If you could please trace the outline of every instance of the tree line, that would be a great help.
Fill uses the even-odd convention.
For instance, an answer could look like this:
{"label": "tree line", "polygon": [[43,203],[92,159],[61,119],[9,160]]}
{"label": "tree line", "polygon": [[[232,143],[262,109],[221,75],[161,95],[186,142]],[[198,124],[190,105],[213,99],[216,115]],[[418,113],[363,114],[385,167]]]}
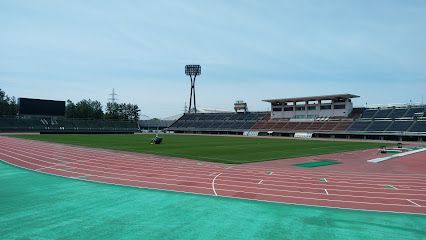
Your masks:
{"label": "tree line", "polygon": [[89,99],[87,100],[82,100],[74,104],[71,100],[67,100],[66,104],[65,115],[68,118],[79,118],[102,119],[127,120],[139,120],[140,114],[140,110],[138,104],[108,102],[104,112],[102,104],[98,101]]}
{"label": "tree line", "polygon": [[[89,100],[84,99],[80,101],[75,103],[70,100],[66,100],[65,111],[65,117],[70,118],[104,119],[125,120],[138,120],[140,116],[140,109],[137,104],[108,102],[106,106],[104,112],[102,104],[96,100],[87,99]],[[18,112],[18,105],[15,97],[9,97],[5,92],[0,89],[0,116],[7,116],[16,115]]]}

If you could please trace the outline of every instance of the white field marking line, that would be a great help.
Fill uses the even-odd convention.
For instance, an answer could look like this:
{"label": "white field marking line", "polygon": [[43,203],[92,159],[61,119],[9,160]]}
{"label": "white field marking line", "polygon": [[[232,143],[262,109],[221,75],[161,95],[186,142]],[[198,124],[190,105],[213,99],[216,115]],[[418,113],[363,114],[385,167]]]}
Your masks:
{"label": "white field marking line", "polygon": [[64,163],[58,162],[60,163],[56,163],[51,166],[48,166],[37,169],[35,169],[39,171],[42,170],[52,168],[58,166],[62,166],[66,167],[66,164]]}
{"label": "white field marking line", "polygon": [[216,172],[214,172],[210,174],[207,176],[212,176],[216,174]]}
{"label": "white field marking line", "polygon": [[[354,172],[342,171],[330,170],[328,171],[315,171],[315,173],[321,174],[325,174],[336,173],[339,175],[352,175],[356,176],[363,175],[367,175],[371,177],[382,176],[392,177],[397,176],[403,176],[415,178],[420,177],[425,177],[426,175],[426,174],[420,174],[416,173],[410,174],[386,173],[382,173],[362,172]],[[262,166],[246,165],[245,166],[241,166],[241,168],[246,167],[249,169],[259,169],[259,171],[261,171],[266,168]],[[293,170],[295,169],[290,170],[280,169],[276,169],[276,171],[281,173],[281,172],[285,173],[286,172],[304,172],[306,171],[300,170]],[[322,157],[325,158],[327,157]]]}
{"label": "white field marking line", "polygon": [[[165,180],[175,180],[173,179],[168,178],[150,177],[153,178]],[[130,177],[128,174],[120,174],[113,172],[110,174],[123,175]],[[345,191],[354,192],[362,192],[367,193],[369,192],[363,191],[351,191],[347,190]],[[95,170],[94,170],[90,169],[87,171],[91,171],[100,172]],[[145,177],[143,176],[137,175],[133,177]],[[111,172],[100,171],[103,173],[109,173]],[[273,189],[267,188],[270,190],[276,190],[278,189]],[[84,168],[81,168],[83,171],[87,169]],[[96,167],[94,166],[87,165],[91,167]],[[393,195],[398,194],[396,193],[392,193]],[[240,181],[233,181],[236,182],[242,182]],[[414,194],[417,195],[422,195],[420,194]],[[20,155],[24,156],[25,155],[19,154]],[[296,187],[294,186],[289,186],[292,187]],[[314,188],[309,188],[312,189],[316,189]],[[107,170],[111,170],[113,169],[109,169]],[[354,195],[350,195],[348,196],[352,196]],[[243,183],[247,184],[246,182]],[[382,187],[379,188],[382,189]],[[382,193],[385,194],[385,192]],[[40,159],[35,159],[38,160]],[[186,177],[189,178],[191,177]],[[408,194],[410,193],[405,193]],[[32,158],[31,156],[30,158]],[[45,160],[44,162],[46,162]],[[50,163],[49,161],[48,163]],[[198,179],[200,179],[199,177]],[[272,184],[271,186],[273,186]],[[279,186],[281,186],[280,184]],[[391,194],[390,192],[389,194]],[[412,195],[411,193],[410,195]]]}
{"label": "white field marking line", "polygon": [[[77,149],[90,149],[90,148],[82,146],[70,146],[70,145],[54,143],[42,142],[34,140],[30,140],[14,139],[14,140],[26,143],[30,142],[31,144],[34,143],[48,145],[54,146],[61,145],[72,148]],[[118,153],[119,151],[114,150],[98,149],[100,150],[104,150],[104,152],[107,152]],[[127,154],[132,154],[132,156],[137,156],[138,153],[129,153]],[[341,172],[345,174],[351,173],[352,172]],[[370,174],[378,175],[380,174],[371,173],[367,173]],[[8,137],[7,140],[11,140],[12,138]],[[359,175],[359,173],[352,173],[355,174]],[[418,174],[412,174],[415,175],[420,175]],[[146,155],[150,155],[148,154],[143,154]],[[339,172],[337,171],[332,171],[335,172]],[[408,174],[403,174],[406,175]],[[5,137],[4,139],[6,139]],[[381,175],[383,175],[382,173]]]}
{"label": "white field marking line", "polygon": [[[2,161],[13,166],[31,171],[33,171],[48,175],[58,176],[59,177],[71,179],[88,182],[102,183],[104,184],[116,186],[124,186],[136,188],[141,189],[150,189],[166,191],[171,192],[178,192],[197,195],[212,196],[211,194],[200,193],[183,191],[168,189],[164,189],[149,187],[145,187],[130,185],[119,184],[86,179],[79,179],[75,177],[66,176],[52,173],[48,173],[40,171],[36,171],[33,169],[25,167],[0,159]],[[333,209],[356,210],[368,212],[378,212],[401,213],[415,215],[426,215],[425,213],[405,212],[400,212],[384,210],[372,210],[359,208],[359,209],[355,208],[335,207],[331,206],[317,205],[297,203],[285,202],[274,201],[268,200],[263,200],[247,198],[230,196],[225,196],[223,195],[218,197],[224,198],[249,200],[250,201],[265,202],[281,204],[286,204],[300,206],[307,206],[323,208]],[[407,206],[412,208],[412,205]]]}
{"label": "white field marking line", "polygon": [[[326,199],[314,198],[304,197],[290,196],[286,196],[271,194],[260,193],[250,192],[245,192],[243,191],[243,193],[255,194],[260,195],[276,197],[280,197],[296,199],[315,200],[330,202],[354,203],[357,203],[369,205],[391,206],[410,207],[414,207],[411,205],[394,204],[384,203],[361,202],[354,201]],[[179,186],[181,185],[172,184],[160,183],[134,180],[126,179],[116,178],[101,176],[92,175],[91,177],[107,178],[111,179],[128,181],[139,182],[143,182],[156,184],[170,186]],[[242,192],[242,191],[238,191],[226,189],[222,189],[220,190],[231,192]],[[77,179],[80,180],[87,180],[76,177],[71,177],[67,176],[59,175],[60,176]],[[212,189],[210,188],[206,188],[202,187],[190,186],[193,188]],[[23,160],[19,160],[30,164],[32,163]],[[66,172],[74,173],[75,172],[60,170]],[[93,180],[91,181],[105,183],[101,181],[95,181]],[[126,186],[134,186],[132,185],[123,185]],[[158,189],[163,190],[165,189],[158,188]],[[29,169],[33,171],[35,170],[33,169]],[[50,174],[53,175],[57,175],[55,174]],[[39,164],[35,164],[33,165],[37,165]],[[58,170],[60,169],[56,169],[54,170]],[[172,190],[170,191],[174,191],[176,190]],[[284,203],[286,202],[282,202],[280,203]],[[49,174],[51,173],[46,173]]]}
{"label": "white field marking line", "polygon": [[[159,175],[163,175],[166,177],[147,177],[142,175],[121,174],[113,171],[116,169],[107,168],[102,168],[108,170],[111,170],[109,171],[98,171],[91,169],[94,168],[101,168],[103,167],[100,167],[88,165],[80,164],[91,168],[90,171],[100,172],[105,173],[109,173],[115,175],[123,175],[129,177],[142,177],[158,179],[167,180],[182,180],[180,179],[170,178],[173,177],[180,177],[181,175],[170,174],[172,175],[165,174],[157,174]],[[337,191],[342,191],[364,193],[375,193],[377,192],[359,191],[345,190],[337,189],[333,189]],[[226,180],[222,179],[221,181],[230,182],[234,182],[246,184],[252,184],[249,182],[247,182],[235,180]],[[193,179],[200,179],[196,181],[201,182],[199,180],[205,180],[205,179],[201,177],[197,177],[185,176],[184,179],[192,178]],[[416,194],[404,193],[404,195],[409,195],[426,196],[421,194]],[[271,186],[280,187],[284,185],[281,185],[268,184],[264,186]],[[403,193],[394,193],[382,192],[382,194],[392,194],[397,195]],[[265,188],[266,190],[270,190],[274,191],[277,190],[279,191],[280,189],[269,188]],[[323,188],[321,188],[303,187],[306,189],[315,189],[315,190]],[[286,185],[285,186],[285,187],[294,188],[298,186]],[[85,168],[80,167],[76,167],[84,171],[85,170],[90,170]],[[135,171],[132,172],[144,174],[146,173]],[[230,186],[234,186],[236,185],[225,184],[224,185]],[[147,171],[147,174],[153,173],[151,171]],[[211,173],[210,176],[214,175],[216,173]],[[382,189],[381,185],[378,189]],[[244,185],[244,186],[249,187],[251,186]],[[291,190],[286,189],[290,192]],[[353,195],[347,195],[350,196],[355,196]],[[301,193],[305,193],[307,192],[303,192]]]}
{"label": "white field marking line", "polygon": [[222,173],[217,174],[213,179],[212,182],[212,189],[214,193],[215,196],[217,196],[217,193],[215,189],[215,182],[216,178],[220,176]]}
{"label": "white field marking line", "polygon": [[397,154],[392,155],[380,158],[378,158],[367,160],[367,162],[378,163],[382,162],[383,161],[390,160],[396,158],[397,158],[414,154],[421,152],[426,151],[426,148],[423,148],[419,149],[406,152],[402,152]]}
{"label": "white field marking line", "polygon": [[[135,165],[134,164],[132,165],[118,165],[117,163],[117,166],[121,166],[119,167],[126,166],[133,167],[134,169]],[[108,162],[106,162],[108,166],[114,165],[110,162],[112,161]],[[86,158],[82,161],[87,162],[87,158]],[[91,163],[94,163],[93,159],[92,158]],[[44,155],[43,157],[49,157],[45,155]],[[18,149],[14,149],[15,152]],[[153,171],[156,169],[150,169]],[[200,169],[196,169],[199,171],[200,171]],[[79,161],[74,161],[77,162],[81,162]],[[165,168],[161,168],[159,169],[163,169]],[[28,152],[27,150],[26,154]],[[77,156],[74,157],[77,158]],[[39,153],[38,151],[37,153]],[[114,161],[116,161],[115,159]],[[101,162],[103,162],[102,160]],[[186,168],[185,170],[187,170]]]}
{"label": "white field marking line", "polygon": [[[181,186],[183,185],[171,183],[163,183],[155,182],[144,180],[129,179],[109,176],[105,176],[97,175],[90,173],[89,175],[93,177],[105,178],[110,179],[115,179],[136,182],[143,182],[147,183],[160,184],[168,186]],[[301,193],[309,195],[310,194],[321,195],[321,193],[302,192],[298,191],[269,189],[269,190],[273,191],[282,192],[294,192]],[[223,184],[224,186],[231,187],[247,188],[251,189],[255,189],[259,190],[259,188],[255,187],[242,186],[238,185],[227,185]],[[363,198],[378,199],[386,199],[401,200],[405,200],[400,198],[389,198],[377,197],[361,196]],[[51,169],[78,174],[80,175],[85,174],[87,175],[87,173],[83,173],[71,171],[60,169],[51,168]],[[277,195],[264,193],[250,192],[245,192],[248,193],[258,194],[263,195],[280,196],[282,195]],[[303,197],[301,198],[322,200],[331,201],[337,201],[335,200],[329,199],[311,198]],[[360,197],[360,196],[348,195],[342,195],[334,194],[335,196],[354,197]],[[25,162],[35,165],[41,165],[25,161],[12,156],[9,156],[19,160]],[[191,186],[197,188],[201,188],[206,189],[205,187],[197,186]],[[292,196],[287,196],[285,197],[296,198],[298,197]],[[237,192],[233,190],[221,189],[227,191],[232,191]],[[214,180],[221,174],[221,173],[216,176]],[[174,179],[164,179],[167,180],[176,180]],[[381,204],[379,203],[370,203],[373,204]],[[260,188],[260,190],[266,190],[261,188]],[[214,185],[214,181],[213,181],[212,185]],[[349,201],[352,202],[357,202],[355,201]],[[27,158],[32,158],[31,156]],[[415,200],[420,200],[419,198]],[[346,202],[345,200],[341,202]],[[44,162],[46,161],[41,161]],[[89,171],[91,170],[86,170]]]}
{"label": "white field marking line", "polygon": [[[273,168],[277,175],[286,175],[289,173],[295,174],[300,173],[302,173],[306,176],[312,176],[317,177],[323,175],[328,175],[332,174],[335,177],[347,177],[353,179],[360,178],[365,179],[368,175],[368,178],[378,180],[376,179],[381,179],[383,178],[388,179],[393,178],[396,176],[400,177],[404,177],[408,180],[409,179],[425,179],[426,175],[417,176],[413,176],[406,174],[396,174],[394,175],[390,174],[379,176],[372,176],[372,173],[364,173],[360,172],[351,174],[344,174],[340,173],[336,175],[334,171],[322,172],[315,172],[301,171],[289,170],[277,169]],[[241,165],[241,170],[248,170],[248,168],[242,168],[242,166]],[[257,170],[258,172],[262,172],[262,170]]]}
{"label": "white field marking line", "polygon": [[326,183],[327,181],[327,179],[325,178],[323,178]]}
{"label": "white field marking line", "polygon": [[134,167],[134,166],[133,165],[133,167]]}
{"label": "white field marking line", "polygon": [[[122,172],[125,170],[107,168],[99,167],[94,165],[80,164],[76,163],[74,164],[70,164],[70,166],[73,165],[79,165],[86,166],[90,167],[90,171],[97,171],[92,168],[101,168],[106,169],[112,171],[117,171],[117,170]],[[163,173],[158,175],[170,176],[174,176],[175,177],[180,175],[170,174],[172,175]],[[129,176],[131,176],[130,174],[122,174],[115,172],[110,172],[108,173],[115,174]],[[202,177],[194,177],[186,176],[186,178],[191,178],[202,179]],[[356,192],[367,192],[365,191],[353,191],[347,190],[345,191]],[[157,177],[157,179],[163,179],[167,180],[171,178],[161,178]],[[282,186],[280,185],[268,184],[271,186]],[[378,184],[377,189],[382,189],[382,186],[378,187],[380,186]],[[152,171],[147,171],[147,175],[148,174],[152,173]],[[234,180],[234,182],[242,182],[244,181],[240,181]],[[139,177],[145,177],[143,176],[137,175],[138,178]],[[83,170],[85,170],[85,168],[80,168]],[[102,171],[102,172],[107,173],[109,172]],[[141,172],[135,172],[138,173],[143,173]],[[137,177],[134,174],[133,176]],[[418,195],[422,195],[420,194],[415,194]],[[316,188],[312,188],[310,189],[314,189]],[[126,171],[129,172],[131,171]],[[406,193],[409,194],[411,193]]]}
{"label": "white field marking line", "polygon": [[[93,163],[95,162],[104,163],[109,166],[114,165],[120,167],[131,167],[133,168],[138,166],[139,163],[140,168],[142,168],[146,169],[146,168],[148,164],[143,164],[142,162],[138,162],[131,164],[130,163],[126,164],[121,164],[117,163],[117,160],[112,158],[108,161],[104,160],[107,158],[96,159],[98,158],[90,158],[86,157],[86,158],[78,156],[73,156],[75,157],[64,157],[76,163],[81,162],[88,162]],[[150,165],[154,167],[153,170],[155,170],[155,168],[162,169],[168,169],[172,168],[177,169],[181,168],[190,171],[191,169],[189,168],[184,167],[180,167],[175,164],[172,164],[168,166],[171,168],[159,167],[157,166],[159,165]],[[204,170],[208,172],[212,170],[218,170],[221,168],[206,168],[204,165],[202,168],[198,167],[199,168],[193,168],[193,169],[198,170]],[[51,154],[46,154],[42,156],[48,158],[52,158],[56,157]],[[30,150],[32,154],[37,155],[41,152],[40,151]],[[18,151],[22,152],[29,153],[29,151],[24,151],[16,149],[10,148],[11,149],[14,151]],[[77,159],[83,159],[81,160],[75,160]]]}
{"label": "white field marking line", "polygon": [[405,199],[408,201],[411,203],[412,203],[417,206],[419,207],[423,207],[422,206],[409,199]]}
{"label": "white field marking line", "polygon": [[[177,158],[171,159],[167,159],[167,156],[162,156],[160,157],[157,155],[142,154],[138,155],[124,154],[112,151],[101,151],[104,149],[94,149],[88,150],[83,147],[79,148],[76,147],[63,145],[63,150],[67,153],[72,152],[76,153],[81,154],[89,155],[90,158],[95,157],[109,157],[113,156],[118,157],[118,156],[127,158],[126,159],[142,161],[146,162],[146,160],[156,160],[152,162],[165,164],[163,163],[167,162],[182,165],[182,163],[191,163],[187,165],[193,166],[197,165],[197,161],[185,162]],[[48,144],[43,143],[43,145],[37,145],[25,143],[32,148],[38,150],[44,150],[42,151],[51,150],[49,151],[54,154],[58,152],[53,150],[54,147],[61,146],[61,144],[53,145],[51,149],[47,147]],[[216,163],[212,163],[204,162],[201,164],[208,166],[215,166],[219,168],[223,164]]]}
{"label": "white field marking line", "polygon": [[[368,175],[364,175],[361,173],[357,175],[359,176],[343,176],[343,177],[335,175],[334,173],[319,174],[315,174],[308,172],[300,172],[294,173],[296,172],[291,172],[288,174],[280,174],[276,173],[276,168],[275,170],[275,177],[287,176],[288,177],[297,177],[298,174],[303,174],[306,179],[309,175],[312,178],[317,178],[326,175],[333,175],[333,179],[345,180],[348,179],[348,180],[365,181],[367,178],[371,181],[390,181],[388,180],[397,178],[400,179],[404,181],[419,181],[426,182],[425,176],[420,178],[421,177],[413,178],[409,178],[398,176],[393,176],[377,178],[370,178],[372,177]],[[258,174],[261,174],[260,170]]]}
{"label": "white field marking line", "polygon": [[261,180],[256,184],[261,184],[263,182],[263,178],[262,180]]}
{"label": "white field marking line", "polygon": [[[134,164],[135,160],[139,162],[145,163],[156,164],[173,164],[176,168],[176,166],[183,167],[182,162],[176,161],[166,161],[168,160],[162,161],[162,157],[156,156],[158,157],[150,157],[140,156],[137,158],[119,158],[116,153],[103,154],[102,152],[92,154],[80,153],[80,155],[76,155],[76,153],[79,154],[78,151],[74,151],[73,149],[63,149],[62,153],[66,154],[73,153],[72,158],[81,158],[90,159],[95,158],[100,160],[104,160],[106,158],[112,160],[112,159],[116,162],[125,162]],[[41,148],[36,148],[32,147],[31,149],[34,151],[42,151],[45,153],[54,155],[58,152],[51,149]],[[224,169],[219,163],[215,164],[203,163],[202,165],[211,167],[215,167],[218,169]],[[199,165],[195,160],[193,164],[188,164],[188,166],[195,167]],[[18,148],[13,148],[16,149]]]}
{"label": "white field marking line", "polygon": [[[120,173],[113,172],[114,169],[108,169],[111,170],[110,172],[90,169],[88,169],[96,166],[85,165],[89,168],[77,167],[72,168],[75,170],[81,170],[82,172],[77,171],[72,173],[84,174],[88,174],[93,176],[111,178],[116,178],[116,177],[93,175],[93,172],[112,175],[119,175],[127,177],[142,177],[152,179],[157,179],[169,181],[178,181],[187,180],[187,178],[195,178],[193,177],[187,176],[189,177],[183,176],[181,175],[173,175],[178,177],[181,176],[182,178],[183,179],[173,178],[149,177],[142,175],[136,175]],[[40,170],[45,169],[51,169],[63,171],[67,172],[71,172],[72,171],[67,171],[67,169],[58,168],[54,168],[54,166],[49,166],[51,167],[44,167],[40,168]],[[31,156],[26,156],[22,154],[16,153],[14,154],[19,155],[26,157],[26,158],[30,158],[40,162],[50,163],[52,162],[41,160],[40,160]],[[118,178],[116,179],[134,181],[134,179],[124,179]],[[204,178],[199,177],[194,179],[206,180],[208,179]],[[0,153],[0,155],[3,155],[8,156],[7,154]],[[198,181],[193,181],[199,183],[204,183],[199,181]],[[29,163],[37,165],[36,163],[28,162]],[[204,182],[206,184],[209,184],[209,182]],[[26,162],[27,161],[21,160],[18,161],[22,161]],[[144,182],[148,182],[146,181],[141,181]],[[17,159],[19,158],[14,158]],[[86,173],[89,172],[91,173]],[[149,182],[152,183],[154,182]]]}
{"label": "white field marking line", "polygon": [[[164,157],[169,158],[179,159],[184,159],[184,157],[200,157],[197,155],[178,155],[176,153],[174,157],[166,156]],[[154,154],[162,154],[159,152],[153,152],[149,153],[144,153],[145,155],[152,156],[157,156]],[[204,159],[215,160],[222,160],[224,159],[208,157],[204,157]],[[110,150],[110,152],[120,152],[120,150]],[[79,147],[84,148],[89,148],[84,146],[79,146]],[[200,162],[200,164],[204,164],[206,162]],[[102,150],[106,151],[108,150],[104,149]],[[195,159],[194,161],[196,161]]]}
{"label": "white field marking line", "polygon": [[[376,184],[378,183],[374,184],[374,186],[378,185]],[[83,162],[88,162],[86,160]],[[387,184],[388,184],[388,182],[384,183]],[[410,187],[412,187],[411,184]],[[132,167],[134,167],[133,165]],[[280,180],[282,180],[281,178]],[[365,185],[364,183],[363,185]]]}
{"label": "white field marking line", "polygon": [[[131,153],[129,154],[121,154],[115,151],[111,151],[103,149],[92,149],[84,147],[78,147],[66,145],[62,145],[65,147],[75,150],[79,150],[84,149],[85,151],[89,151],[89,150],[97,154],[98,156],[100,153],[111,154],[116,154],[128,156],[137,157],[149,155],[150,154],[141,154],[139,155]],[[40,144],[56,146],[61,144],[59,144],[43,143],[35,141],[29,140],[24,140],[26,141],[36,142]],[[409,174],[393,174],[396,175],[400,175],[408,177],[414,177],[412,178],[419,177],[417,173],[416,176],[411,175],[407,176]],[[363,173],[342,172],[342,174],[348,175],[349,174],[353,175],[354,173],[358,176]],[[383,174],[369,173],[365,173],[363,174],[374,175],[389,176],[389,174]],[[292,171],[295,172],[301,172],[299,171]],[[331,171],[334,172],[339,172],[337,171]],[[28,144],[28,142],[24,143]],[[260,167],[256,167],[257,169]]]}
{"label": "white field marking line", "polygon": [[328,192],[327,189],[324,189],[324,190],[327,196],[328,195],[330,194]]}

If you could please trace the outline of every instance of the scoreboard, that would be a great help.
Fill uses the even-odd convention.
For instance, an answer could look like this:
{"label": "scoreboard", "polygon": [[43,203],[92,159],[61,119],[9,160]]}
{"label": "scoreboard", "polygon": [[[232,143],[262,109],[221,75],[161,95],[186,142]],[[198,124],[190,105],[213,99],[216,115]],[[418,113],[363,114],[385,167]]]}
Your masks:
{"label": "scoreboard", "polygon": [[45,100],[41,99],[19,98],[18,100],[19,110],[19,114],[22,115],[34,115],[55,116],[64,116],[65,114],[65,101]]}

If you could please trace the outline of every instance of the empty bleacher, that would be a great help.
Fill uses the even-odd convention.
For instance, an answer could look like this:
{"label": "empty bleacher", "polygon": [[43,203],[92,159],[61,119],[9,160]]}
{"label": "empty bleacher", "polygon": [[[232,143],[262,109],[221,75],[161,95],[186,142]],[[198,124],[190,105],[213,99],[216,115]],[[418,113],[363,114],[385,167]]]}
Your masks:
{"label": "empty bleacher", "polygon": [[317,121],[318,120],[312,121],[291,121],[288,119],[274,120],[268,119],[270,120],[264,120],[260,121],[253,126],[252,130],[261,131],[266,131],[289,132],[316,132],[339,131],[343,131],[347,129],[352,123],[352,119],[332,119]]}
{"label": "empty bleacher", "polygon": [[385,131],[392,123],[392,121],[390,120],[379,120],[377,121],[373,121],[370,126],[365,130],[368,131],[377,131],[375,132]]}
{"label": "empty bleacher", "polygon": [[419,120],[417,121],[413,124],[413,126],[407,131],[412,132],[426,132],[426,120]]}
{"label": "empty bleacher", "polygon": [[186,114],[176,121],[167,129],[179,132],[239,132],[246,131],[271,132],[279,134],[290,134],[298,132],[310,132],[321,135],[327,134],[348,135],[352,136],[366,134],[396,135],[404,131],[404,137],[409,133],[423,136],[426,132],[426,119],[422,115],[426,107],[400,107],[368,109],[359,108],[357,114],[351,116],[355,118],[333,117],[334,118],[320,117],[313,119],[272,119],[270,113],[250,113],[240,114],[234,113]]}
{"label": "empty bleacher", "polygon": [[379,110],[378,110],[376,114],[375,113],[374,118],[387,118],[390,113],[391,113],[393,109],[381,109]]}
{"label": "empty bleacher", "polygon": [[407,132],[426,133],[426,127],[424,127],[423,123],[425,108],[424,106],[408,106],[404,107],[396,107],[380,109],[381,108],[373,109],[367,109],[362,113],[361,118],[354,122],[355,123],[346,130],[349,132],[358,132],[362,131],[369,132],[388,133],[397,132]]}
{"label": "empty bleacher", "polygon": [[394,109],[389,115],[388,118],[394,119],[395,118],[401,118],[406,114],[407,110],[406,108],[398,108]]}
{"label": "empty bleacher", "polygon": [[414,107],[409,109],[408,109],[406,113],[403,117],[414,117],[416,113],[417,114],[424,114],[425,110],[425,108],[423,107]]}
{"label": "empty bleacher", "polygon": [[266,112],[257,112],[255,113],[205,113],[189,114],[185,114],[179,119],[172,124],[168,129],[172,131],[240,131],[249,130],[259,121],[265,118]]}
{"label": "empty bleacher", "polygon": [[408,130],[413,123],[413,121],[411,120],[397,120],[393,121],[389,128],[386,130],[389,132],[404,132]]}
{"label": "empty bleacher", "polygon": [[84,132],[134,132],[138,131],[138,124],[134,121],[112,120],[98,120],[76,119],[70,119],[60,118],[56,119],[46,118],[28,118],[6,117],[0,117],[0,132],[77,132],[75,133]]}
{"label": "empty bleacher", "polygon": [[362,113],[361,118],[373,118],[375,116],[378,111],[378,109],[367,109]]}
{"label": "empty bleacher", "polygon": [[371,121],[366,121],[360,120],[355,122],[349,127],[348,131],[355,131],[353,132],[361,131],[365,131],[370,124],[371,124]]}

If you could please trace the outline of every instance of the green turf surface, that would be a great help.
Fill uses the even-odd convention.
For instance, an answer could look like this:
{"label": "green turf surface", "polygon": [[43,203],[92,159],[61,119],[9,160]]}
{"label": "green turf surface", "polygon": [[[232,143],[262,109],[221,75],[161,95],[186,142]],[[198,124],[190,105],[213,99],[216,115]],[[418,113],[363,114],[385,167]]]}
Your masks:
{"label": "green turf surface", "polygon": [[135,135],[17,135],[16,137],[70,144],[93,147],[155,154],[188,158],[213,162],[230,163],[234,164],[279,159],[307,156],[356,150],[373,148],[377,148],[384,145],[382,143],[352,142],[334,141],[298,140],[284,139],[258,138],[240,137],[189,135],[182,135],[174,134],[162,135],[163,139],[163,144],[157,145],[148,144],[154,135],[137,134]]}
{"label": "green turf surface", "polygon": [[295,164],[292,165],[306,168],[311,168],[325,166],[337,164],[340,164],[340,162],[328,160],[320,160],[322,161],[307,162]]}
{"label": "green turf surface", "polygon": [[280,204],[161,191],[141,189],[86,182],[32,172],[0,162],[0,240],[17,239],[66,239],[81,240],[100,239],[104,240],[113,239],[202,239],[228,239],[237,240],[260,239],[279,240],[292,239],[343,239],[347,240],[358,239],[380,240],[397,239],[423,239],[426,235],[426,215],[417,215],[370,212]]}

